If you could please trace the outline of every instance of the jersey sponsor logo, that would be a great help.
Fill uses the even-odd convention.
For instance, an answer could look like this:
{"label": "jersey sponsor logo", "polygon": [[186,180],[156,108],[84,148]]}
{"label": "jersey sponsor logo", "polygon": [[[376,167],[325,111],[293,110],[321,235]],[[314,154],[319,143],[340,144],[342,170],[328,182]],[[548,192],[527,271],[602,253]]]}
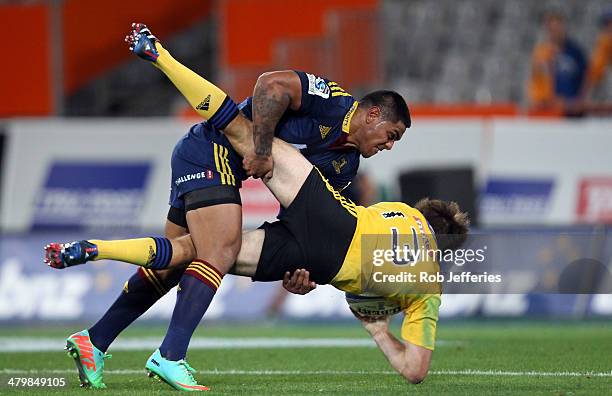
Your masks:
{"label": "jersey sponsor logo", "polygon": [[330,96],[330,89],[325,80],[321,78],[308,73],[306,73],[309,83],[308,90],[308,94],[313,95],[319,96],[327,100]]}
{"label": "jersey sponsor logo", "polygon": [[420,236],[421,234],[421,239],[428,252],[430,249],[430,245],[429,240],[427,237],[423,223],[420,218],[416,216],[412,216],[413,219],[417,225],[419,233]]}
{"label": "jersey sponsor logo", "polygon": [[207,179],[209,180],[214,178],[213,173],[210,169],[205,171],[186,175],[180,177],[175,180],[175,185],[177,186],[185,182],[193,180],[202,179]]}
{"label": "jersey sponsor logo", "polygon": [[349,133],[351,120],[358,106],[358,102],[356,100],[352,105],[350,109],[346,114],[343,120],[342,127],[342,131],[346,133]]}
{"label": "jersey sponsor logo", "polygon": [[333,166],[336,173],[339,174],[341,173],[342,169],[347,163],[347,161],[345,157],[342,157],[338,160],[332,160],[332,166]]}
{"label": "jersey sponsor logo", "polygon": [[391,218],[400,217],[405,217],[405,215],[401,212],[394,211],[390,212],[385,212],[381,214],[383,218],[387,219]]}
{"label": "jersey sponsor logo", "polygon": [[331,130],[331,127],[328,127],[323,125],[319,125],[319,129],[321,136],[322,139],[325,139],[328,134]]}
{"label": "jersey sponsor logo", "polygon": [[209,110],[210,103],[211,99],[211,94],[207,95],[205,99],[201,102],[196,107],[197,110],[201,110],[205,111]]}

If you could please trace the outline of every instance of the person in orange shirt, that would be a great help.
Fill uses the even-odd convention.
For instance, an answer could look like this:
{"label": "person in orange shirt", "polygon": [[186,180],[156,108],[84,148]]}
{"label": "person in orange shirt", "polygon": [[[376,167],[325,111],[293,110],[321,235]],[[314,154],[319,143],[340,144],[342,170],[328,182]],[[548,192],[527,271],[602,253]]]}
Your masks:
{"label": "person in orange shirt", "polygon": [[528,87],[528,94],[531,107],[537,110],[551,110],[566,113],[573,113],[582,92],[587,66],[586,58],[583,51],[578,44],[567,36],[565,22],[565,18],[561,13],[552,11],[547,13],[544,17],[544,27],[546,31],[546,39],[536,45],[532,54],[531,78]]}
{"label": "person in orange shirt", "polygon": [[605,11],[601,18],[601,30],[598,36],[595,47],[591,55],[590,62],[590,67],[588,73],[584,96],[588,98],[591,94],[594,88],[600,83],[604,76],[608,67],[612,62],[612,7],[611,7]]}

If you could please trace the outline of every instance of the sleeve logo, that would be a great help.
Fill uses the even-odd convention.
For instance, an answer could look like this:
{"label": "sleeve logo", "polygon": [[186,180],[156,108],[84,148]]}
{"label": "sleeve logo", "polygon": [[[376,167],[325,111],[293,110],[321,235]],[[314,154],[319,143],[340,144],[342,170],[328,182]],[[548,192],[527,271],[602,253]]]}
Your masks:
{"label": "sleeve logo", "polygon": [[326,126],[322,125],[319,125],[319,129],[321,136],[322,139],[325,139],[328,134],[331,130],[331,127]]}
{"label": "sleeve logo", "polygon": [[211,94],[207,95],[205,99],[196,106],[196,109],[205,111],[209,110],[210,103],[211,99]]}
{"label": "sleeve logo", "polygon": [[319,96],[327,100],[330,96],[330,89],[325,80],[321,78],[308,73],[306,73],[308,80],[308,94],[313,95]]}

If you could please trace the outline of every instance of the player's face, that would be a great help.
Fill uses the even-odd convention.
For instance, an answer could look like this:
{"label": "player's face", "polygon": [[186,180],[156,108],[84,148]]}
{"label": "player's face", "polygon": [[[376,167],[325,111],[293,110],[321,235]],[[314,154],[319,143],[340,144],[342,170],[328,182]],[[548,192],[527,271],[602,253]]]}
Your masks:
{"label": "player's face", "polygon": [[391,150],[395,142],[402,138],[406,128],[402,121],[393,122],[389,121],[384,121],[378,118],[367,124],[366,125],[362,139],[359,145],[359,149],[364,158],[368,158],[384,150]]}
{"label": "player's face", "polygon": [[560,17],[555,15],[550,15],[545,20],[545,26],[551,39],[556,42],[560,42],[564,40],[565,36],[565,24],[564,19]]}

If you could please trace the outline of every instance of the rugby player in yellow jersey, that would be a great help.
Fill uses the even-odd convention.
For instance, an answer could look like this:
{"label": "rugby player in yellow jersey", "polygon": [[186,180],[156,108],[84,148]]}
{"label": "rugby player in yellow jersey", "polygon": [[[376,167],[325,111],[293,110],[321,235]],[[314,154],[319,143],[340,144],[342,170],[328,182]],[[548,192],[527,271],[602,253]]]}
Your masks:
{"label": "rugby player in yellow jersey", "polygon": [[[256,281],[276,281],[299,269],[306,269],[319,284],[330,284],[341,290],[357,294],[372,293],[400,303],[405,314],[401,334],[404,344],[388,331],[388,318],[358,317],[395,370],[412,383],[420,383],[427,375],[434,347],[440,297],[438,284],[424,290],[415,285],[380,283],[373,280],[373,250],[380,248],[387,249],[414,238],[432,249],[454,249],[465,240],[469,224],[466,214],[461,212],[455,203],[424,199],[413,207],[399,202],[382,202],[366,208],[354,204],[335,191],[315,167],[290,145],[275,138],[272,150],[274,165],[273,177],[265,183],[286,210],[279,221],[264,224],[259,230],[243,232],[241,249],[230,273],[250,277]],[[188,235],[172,241],[174,258],[171,265],[188,264],[195,256],[195,249]],[[252,140],[247,136],[234,136],[231,126],[226,131],[236,150],[242,155],[252,150]],[[438,272],[438,265],[435,260],[424,260],[419,271]],[[436,235],[446,237],[436,242]],[[56,261],[49,256],[52,267]]]}

